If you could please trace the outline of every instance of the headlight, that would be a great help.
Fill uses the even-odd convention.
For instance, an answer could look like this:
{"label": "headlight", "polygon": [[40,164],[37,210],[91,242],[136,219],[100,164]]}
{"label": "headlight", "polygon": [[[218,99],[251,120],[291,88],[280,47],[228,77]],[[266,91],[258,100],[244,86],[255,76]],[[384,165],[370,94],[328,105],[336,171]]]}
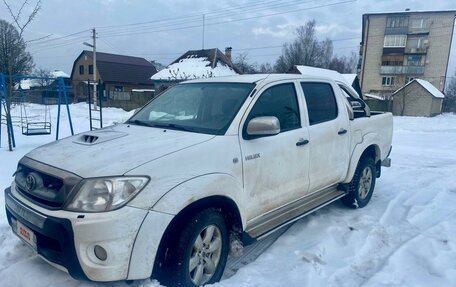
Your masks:
{"label": "headlight", "polygon": [[149,180],[147,177],[111,177],[107,178],[101,178],[87,179],[83,181],[76,195],[68,205],[67,204],[66,210],[84,212],[100,212],[114,210],[126,204],[130,200],[146,185]]}

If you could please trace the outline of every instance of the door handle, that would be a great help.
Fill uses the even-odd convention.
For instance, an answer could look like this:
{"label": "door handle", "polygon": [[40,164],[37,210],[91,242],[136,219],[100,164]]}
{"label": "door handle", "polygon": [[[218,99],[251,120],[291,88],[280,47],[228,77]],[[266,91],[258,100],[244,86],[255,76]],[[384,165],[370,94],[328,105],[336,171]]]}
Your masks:
{"label": "door handle", "polygon": [[296,144],[296,146],[301,146],[305,145],[309,143],[309,140],[305,139],[303,139],[301,138]]}
{"label": "door handle", "polygon": [[342,128],[338,131],[338,135],[342,135],[347,133],[347,130]]}

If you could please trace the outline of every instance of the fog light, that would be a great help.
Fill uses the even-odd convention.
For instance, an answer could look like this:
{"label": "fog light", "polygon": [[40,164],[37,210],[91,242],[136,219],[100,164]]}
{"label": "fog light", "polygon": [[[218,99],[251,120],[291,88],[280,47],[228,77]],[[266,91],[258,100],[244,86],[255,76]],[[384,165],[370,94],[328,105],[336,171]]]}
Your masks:
{"label": "fog light", "polygon": [[94,252],[96,256],[99,260],[104,261],[107,259],[107,254],[106,250],[102,247],[98,245],[95,245],[94,250]]}

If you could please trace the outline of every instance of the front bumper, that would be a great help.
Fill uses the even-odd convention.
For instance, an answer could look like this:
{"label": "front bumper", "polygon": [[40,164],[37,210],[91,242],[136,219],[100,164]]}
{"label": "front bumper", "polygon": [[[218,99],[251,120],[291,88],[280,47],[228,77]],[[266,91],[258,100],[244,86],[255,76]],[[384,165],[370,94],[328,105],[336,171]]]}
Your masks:
{"label": "front bumper", "polygon": [[[60,269],[68,272],[73,278],[101,282],[123,280],[128,278],[130,259],[138,231],[148,211],[141,209],[126,206],[116,211],[100,213],[78,213],[59,210],[48,210],[32,204],[16,192],[14,183],[11,188],[5,189],[5,200],[6,212],[9,224],[13,227],[13,221],[16,220],[32,230],[36,237],[36,252],[50,263]],[[94,250],[95,245],[103,247],[107,254],[106,260],[101,260],[96,257]]]}

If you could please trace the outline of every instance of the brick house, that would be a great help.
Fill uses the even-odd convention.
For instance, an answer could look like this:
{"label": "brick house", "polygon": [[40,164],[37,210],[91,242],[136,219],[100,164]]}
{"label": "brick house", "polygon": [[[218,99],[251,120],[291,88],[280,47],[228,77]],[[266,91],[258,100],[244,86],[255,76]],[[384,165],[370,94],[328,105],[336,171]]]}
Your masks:
{"label": "brick house", "polygon": [[393,99],[393,106],[392,111],[394,115],[405,116],[423,116],[428,117],[435,116],[441,113],[444,96],[437,88],[427,81],[419,79],[415,79],[398,90],[392,95]]}

